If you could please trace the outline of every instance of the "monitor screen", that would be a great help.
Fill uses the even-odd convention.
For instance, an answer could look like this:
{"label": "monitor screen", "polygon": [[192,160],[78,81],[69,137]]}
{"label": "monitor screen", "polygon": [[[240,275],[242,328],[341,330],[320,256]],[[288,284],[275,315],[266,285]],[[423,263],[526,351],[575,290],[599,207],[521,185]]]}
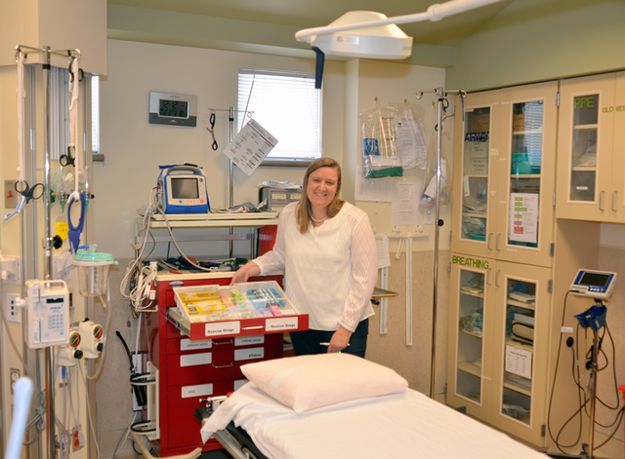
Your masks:
{"label": "monitor screen", "polygon": [[606,285],[610,280],[610,276],[606,274],[602,273],[584,272],[580,280],[580,285],[591,286],[597,286],[602,287]]}
{"label": "monitor screen", "polygon": [[198,179],[189,177],[179,178],[171,177],[171,192],[172,198],[177,199],[199,199],[199,194]]}
{"label": "monitor screen", "polygon": [[165,117],[184,118],[188,118],[188,102],[183,100],[159,99],[159,115]]}

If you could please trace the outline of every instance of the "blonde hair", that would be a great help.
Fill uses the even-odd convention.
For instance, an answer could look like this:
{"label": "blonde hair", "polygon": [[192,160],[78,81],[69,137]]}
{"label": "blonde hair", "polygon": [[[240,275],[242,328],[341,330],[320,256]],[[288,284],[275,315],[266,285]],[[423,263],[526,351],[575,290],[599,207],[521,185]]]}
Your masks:
{"label": "blonde hair", "polygon": [[338,214],[343,205],[344,201],[339,198],[339,194],[341,186],[341,168],[337,161],[328,157],[322,157],[312,162],[306,170],[303,181],[303,191],[296,210],[297,227],[302,234],[306,232],[311,221],[311,215],[312,211],[311,204],[306,192],[310,175],[317,170],[324,167],[330,167],[337,171],[338,178],[336,194],[330,203],[327,208],[328,217],[331,218]]}

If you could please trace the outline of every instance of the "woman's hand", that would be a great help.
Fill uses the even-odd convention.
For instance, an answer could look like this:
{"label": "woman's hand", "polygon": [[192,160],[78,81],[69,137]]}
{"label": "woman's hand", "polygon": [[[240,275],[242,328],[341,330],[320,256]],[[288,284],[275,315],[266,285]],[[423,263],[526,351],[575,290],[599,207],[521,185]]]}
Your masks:
{"label": "woman's hand", "polygon": [[260,274],[260,268],[257,264],[252,261],[250,261],[236,271],[233,276],[231,280],[230,285],[237,283],[246,282],[249,278]]}
{"label": "woman's hand", "polygon": [[328,348],[328,353],[335,352],[339,352],[345,349],[349,345],[349,341],[351,337],[352,332],[341,326],[339,327],[332,336]]}

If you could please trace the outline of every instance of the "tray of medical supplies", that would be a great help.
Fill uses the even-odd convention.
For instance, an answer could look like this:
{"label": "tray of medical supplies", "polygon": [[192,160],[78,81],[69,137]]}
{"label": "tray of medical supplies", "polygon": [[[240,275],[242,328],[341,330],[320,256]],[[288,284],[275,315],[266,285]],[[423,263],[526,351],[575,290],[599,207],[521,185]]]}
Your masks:
{"label": "tray of medical supplies", "polygon": [[167,317],[182,333],[193,339],[201,339],[297,331],[308,329],[308,315],[299,313],[276,281],[264,281],[234,284],[226,286],[214,284],[173,288],[176,306],[167,310]]}

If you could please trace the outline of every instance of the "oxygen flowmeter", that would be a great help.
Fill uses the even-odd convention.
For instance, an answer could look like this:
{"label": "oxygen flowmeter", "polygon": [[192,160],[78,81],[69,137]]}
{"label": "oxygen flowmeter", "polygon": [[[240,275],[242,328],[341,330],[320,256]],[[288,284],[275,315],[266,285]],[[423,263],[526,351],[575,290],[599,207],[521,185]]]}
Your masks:
{"label": "oxygen flowmeter", "polygon": [[68,339],[69,331],[69,295],[66,283],[62,280],[26,280],[27,294],[26,302],[27,318],[27,345],[33,349],[66,344]]}

